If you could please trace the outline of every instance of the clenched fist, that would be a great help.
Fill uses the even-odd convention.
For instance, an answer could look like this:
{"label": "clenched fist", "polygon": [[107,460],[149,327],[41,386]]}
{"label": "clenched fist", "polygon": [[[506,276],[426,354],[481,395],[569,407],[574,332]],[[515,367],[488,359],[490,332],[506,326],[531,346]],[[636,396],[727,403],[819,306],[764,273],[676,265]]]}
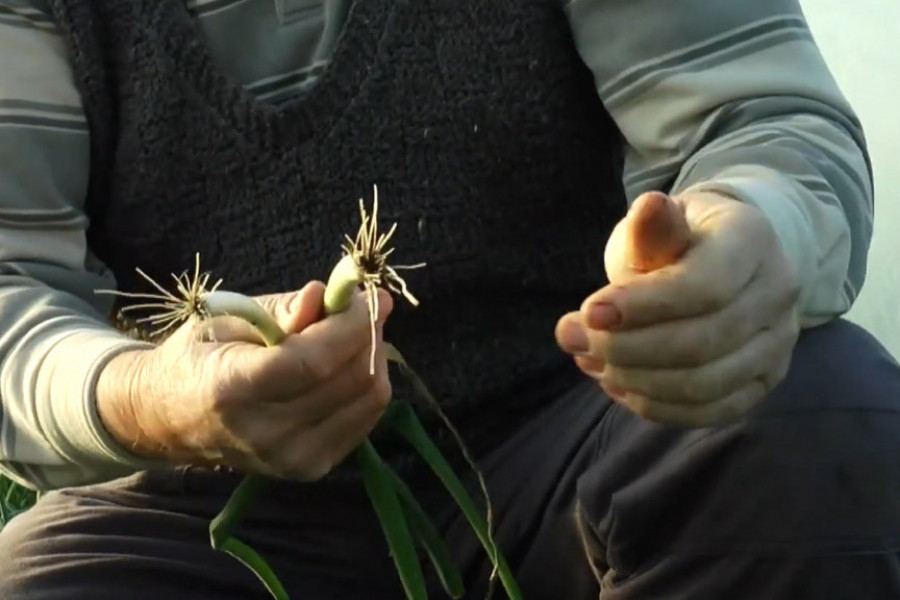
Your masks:
{"label": "clenched fist", "polygon": [[708,193],[687,194],[673,199],[661,193],[648,193],[636,200],[626,217],[617,225],[606,246],[605,261],[610,284],[586,298],[580,310],[566,315],[557,323],[556,340],[586,374],[598,381],[608,396],[647,420],[692,426],[714,425],[741,416],[762,400],[786,375],[799,330],[797,280],[770,223],[757,208],[725,196]]}

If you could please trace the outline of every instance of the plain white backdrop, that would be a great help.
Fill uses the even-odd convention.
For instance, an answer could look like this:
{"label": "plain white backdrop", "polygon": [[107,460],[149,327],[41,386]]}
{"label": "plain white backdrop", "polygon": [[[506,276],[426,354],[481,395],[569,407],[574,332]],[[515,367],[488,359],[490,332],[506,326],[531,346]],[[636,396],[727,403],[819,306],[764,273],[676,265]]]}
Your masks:
{"label": "plain white backdrop", "polygon": [[842,90],[854,107],[864,125],[875,172],[875,233],[869,259],[868,275],[864,289],[848,318],[862,325],[877,337],[896,357],[900,358],[900,0],[801,0],[801,4],[821,50]]}

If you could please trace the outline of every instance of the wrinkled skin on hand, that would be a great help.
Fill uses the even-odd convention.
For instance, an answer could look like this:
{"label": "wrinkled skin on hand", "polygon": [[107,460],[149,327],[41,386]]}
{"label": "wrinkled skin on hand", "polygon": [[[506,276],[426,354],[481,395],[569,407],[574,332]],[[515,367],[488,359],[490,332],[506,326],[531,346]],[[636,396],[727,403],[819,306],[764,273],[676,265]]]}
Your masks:
{"label": "wrinkled skin on hand", "polygon": [[102,371],[97,390],[98,408],[103,422],[118,441],[142,456],[189,464],[225,464],[245,472],[309,482],[324,477],[372,432],[392,396],[382,336],[383,325],[392,308],[392,300],[385,292],[381,295],[376,338],[375,375],[370,374],[371,331],[366,297],[357,294],[347,312],[321,319],[324,285],[314,281],[301,290],[256,298],[289,336],[277,346],[267,348],[247,324],[235,318],[218,317],[206,323],[187,322],[156,348],[120,354]]}
{"label": "wrinkled skin on hand", "polygon": [[738,418],[759,403],[786,376],[799,331],[798,301],[800,292],[796,277],[769,221],[757,208],[723,195],[699,192],[672,198],[660,193],[648,193],[637,199],[624,219],[616,227],[606,246],[605,263],[610,283],[587,298],[579,310],[561,317],[555,333],[560,347],[571,355],[584,373],[596,380],[608,396],[647,420],[689,426],[710,426]]}

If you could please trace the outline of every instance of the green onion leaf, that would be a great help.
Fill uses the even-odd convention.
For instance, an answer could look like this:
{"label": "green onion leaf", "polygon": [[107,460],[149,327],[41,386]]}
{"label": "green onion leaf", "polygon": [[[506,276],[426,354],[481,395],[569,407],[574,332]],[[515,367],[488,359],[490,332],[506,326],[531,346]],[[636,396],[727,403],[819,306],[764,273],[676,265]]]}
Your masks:
{"label": "green onion leaf", "polygon": [[429,556],[443,587],[449,596],[455,599],[462,598],[465,590],[461,575],[458,569],[453,565],[449,550],[445,542],[428,516],[407,485],[393,470],[386,466],[387,471],[397,491],[405,517],[413,533],[418,541]]}
{"label": "green onion leaf", "polygon": [[371,442],[367,440],[353,453],[362,472],[364,485],[378,517],[408,600],[427,600],[427,593],[424,578],[409,528],[405,519],[396,488],[387,468]]}

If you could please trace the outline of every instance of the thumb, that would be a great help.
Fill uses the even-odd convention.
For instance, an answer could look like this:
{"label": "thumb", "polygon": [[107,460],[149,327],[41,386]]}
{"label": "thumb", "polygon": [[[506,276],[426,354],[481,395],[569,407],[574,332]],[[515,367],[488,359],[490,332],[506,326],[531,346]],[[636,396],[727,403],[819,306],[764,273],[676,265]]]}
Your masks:
{"label": "thumb", "polygon": [[322,318],[325,285],[321,282],[313,280],[298,291],[260,296],[255,298],[275,319],[281,328],[288,334],[297,334]]}
{"label": "thumb", "polygon": [[688,250],[691,240],[691,233],[682,207],[665,194],[660,192],[649,192],[638,197],[623,220],[617,225],[607,244],[605,255],[607,274],[611,282],[615,282],[631,275],[653,271],[675,262]]}

